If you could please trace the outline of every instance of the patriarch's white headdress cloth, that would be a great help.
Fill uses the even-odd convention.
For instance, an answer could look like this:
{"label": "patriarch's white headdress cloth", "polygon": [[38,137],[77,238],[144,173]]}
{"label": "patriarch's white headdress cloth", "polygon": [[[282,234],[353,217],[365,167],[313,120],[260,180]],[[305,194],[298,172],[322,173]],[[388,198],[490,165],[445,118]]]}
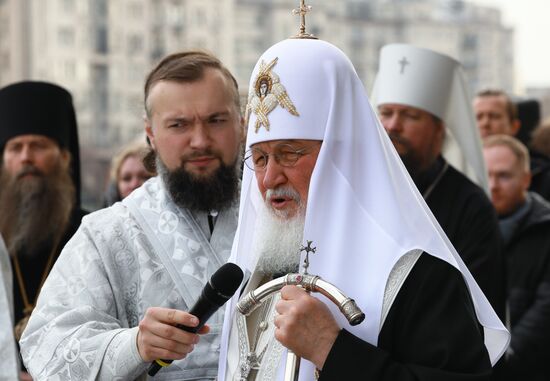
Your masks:
{"label": "patriarch's white headdress cloth", "polygon": [[[311,260],[310,273],[319,275],[339,288],[355,300],[366,315],[365,322],[351,328],[338,311],[334,312],[341,325],[365,340],[376,345],[380,328],[382,305],[388,275],[398,260],[411,250],[420,249],[446,261],[462,272],[471,292],[478,318],[485,330],[485,342],[493,363],[502,355],[508,343],[509,335],[419,194],[388,137],[372,109],[363,86],[348,58],[335,46],[321,40],[289,39],[274,45],[261,56],[252,74],[250,87],[247,147],[259,142],[282,139],[317,139],[323,141],[310,183],[305,224],[304,240],[312,240],[318,249]],[[252,171],[245,166],[242,185],[239,223],[230,260],[253,272],[255,264],[251,246],[258,222],[257,211],[262,199]],[[238,296],[229,301],[225,316],[219,374],[220,380],[224,379],[229,332]],[[303,361],[300,372],[300,380],[310,380],[313,374],[312,364]]]}

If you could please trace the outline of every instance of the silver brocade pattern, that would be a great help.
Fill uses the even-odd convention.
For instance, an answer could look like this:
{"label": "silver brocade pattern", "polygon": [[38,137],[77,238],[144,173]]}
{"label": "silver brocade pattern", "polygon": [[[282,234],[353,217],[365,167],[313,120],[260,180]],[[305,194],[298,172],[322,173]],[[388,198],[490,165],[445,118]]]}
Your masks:
{"label": "silver brocade pattern", "polygon": [[[274,337],[274,332],[275,328],[273,322],[275,312],[274,307],[276,303],[280,298],[280,294],[278,293],[268,297],[273,300],[264,301],[269,305],[269,310],[266,315],[265,320],[267,327],[263,329],[259,326],[264,320],[263,318],[256,326],[252,328],[254,335],[260,337],[256,344],[251,348],[248,332],[250,327],[246,317],[238,313],[235,314],[236,326],[238,333],[239,363],[239,372],[235,376],[234,381],[251,381],[255,380],[272,381],[276,379],[278,368],[284,348]],[[256,372],[254,378],[249,377],[252,371]]]}
{"label": "silver brocade pattern", "polygon": [[[148,307],[159,306],[186,310],[196,300],[209,277],[229,256],[237,220],[237,209],[220,213],[212,237],[208,237],[201,228],[207,221],[207,215],[193,215],[187,211],[178,209],[171,201],[158,178],[153,178],[123,202],[85,217],[80,228],[64,249],[44,286],[37,305],[22,339],[22,354],[25,362],[35,378],[53,380],[75,379],[82,380],[131,380],[142,376],[148,365],[141,362],[135,343],[136,327]],[[191,355],[158,373],[155,380],[182,379],[213,380],[216,376],[223,308],[210,319],[211,332],[204,336]]]}
{"label": "silver brocade pattern", "polygon": [[412,250],[401,257],[394,266],[388,278],[385,289],[383,303],[381,321],[379,330],[381,330],[390,309],[401,287],[423,251],[421,250]]}

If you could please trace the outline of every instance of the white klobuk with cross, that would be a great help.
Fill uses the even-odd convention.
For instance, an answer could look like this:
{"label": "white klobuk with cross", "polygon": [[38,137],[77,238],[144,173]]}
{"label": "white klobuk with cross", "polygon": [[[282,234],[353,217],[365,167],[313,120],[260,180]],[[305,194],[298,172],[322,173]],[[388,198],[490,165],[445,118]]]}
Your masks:
{"label": "white klobuk with cross", "polygon": [[481,150],[481,141],[474,115],[467,83],[460,63],[451,57],[429,50],[405,44],[391,44],[381,48],[379,69],[372,92],[371,101],[375,107],[384,104],[398,104],[414,107],[428,112],[442,120],[446,128],[446,132],[442,154],[447,161],[488,192],[487,174]]}
{"label": "white klobuk with cross", "polygon": [[405,58],[407,57],[403,57],[399,62],[399,63],[401,66],[400,74],[403,74],[405,70],[405,67],[411,63]]}

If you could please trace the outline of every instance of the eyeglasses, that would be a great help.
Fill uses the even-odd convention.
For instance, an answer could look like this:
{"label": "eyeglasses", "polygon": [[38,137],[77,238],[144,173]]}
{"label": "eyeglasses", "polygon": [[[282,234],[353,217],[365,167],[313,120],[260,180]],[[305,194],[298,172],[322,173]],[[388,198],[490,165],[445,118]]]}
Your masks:
{"label": "eyeglasses", "polygon": [[274,153],[267,153],[257,148],[253,148],[246,151],[244,161],[247,167],[254,171],[263,171],[267,166],[270,156],[274,157],[276,163],[284,167],[293,167],[301,157],[308,154],[311,149],[318,146],[319,142],[311,146],[298,149],[289,144],[283,144],[276,147]]}

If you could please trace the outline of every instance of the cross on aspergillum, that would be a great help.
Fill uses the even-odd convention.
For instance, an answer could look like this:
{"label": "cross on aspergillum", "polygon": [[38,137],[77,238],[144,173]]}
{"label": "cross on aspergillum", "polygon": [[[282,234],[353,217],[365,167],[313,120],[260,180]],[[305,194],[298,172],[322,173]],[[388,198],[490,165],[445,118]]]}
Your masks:
{"label": "cross on aspergillum", "polygon": [[308,240],[307,242],[307,246],[301,246],[300,251],[301,252],[306,252],[306,256],[305,256],[303,268],[304,268],[304,274],[308,274],[307,269],[308,271],[309,265],[309,254],[311,253],[315,253],[316,251],[316,247],[312,247],[311,244],[312,246],[313,241]]}

